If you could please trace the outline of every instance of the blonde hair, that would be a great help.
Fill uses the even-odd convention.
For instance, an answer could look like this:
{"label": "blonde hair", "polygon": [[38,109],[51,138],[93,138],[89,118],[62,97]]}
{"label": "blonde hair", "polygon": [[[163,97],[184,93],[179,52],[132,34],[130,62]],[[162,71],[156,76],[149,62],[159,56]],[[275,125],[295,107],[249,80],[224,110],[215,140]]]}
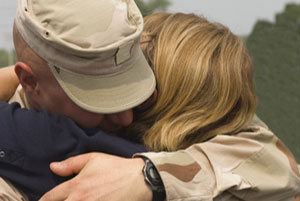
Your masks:
{"label": "blonde hair", "polygon": [[205,141],[219,134],[235,134],[245,127],[253,118],[257,103],[253,82],[253,69],[251,59],[241,39],[233,34],[230,30],[221,24],[208,22],[205,18],[190,14],[182,14],[158,13],[146,17],[144,31],[141,46],[148,61],[153,68],[157,80],[158,100],[153,107],[138,115],[135,122],[128,131],[142,135],[142,141],[148,149],[156,151],[166,150],[171,151],[188,147],[192,144]]}

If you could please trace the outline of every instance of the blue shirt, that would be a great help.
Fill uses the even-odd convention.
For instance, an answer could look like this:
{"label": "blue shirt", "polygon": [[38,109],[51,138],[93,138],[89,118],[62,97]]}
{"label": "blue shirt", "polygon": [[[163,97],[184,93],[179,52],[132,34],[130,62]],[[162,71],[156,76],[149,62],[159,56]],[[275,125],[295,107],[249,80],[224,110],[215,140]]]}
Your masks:
{"label": "blue shirt", "polygon": [[0,176],[6,178],[27,195],[31,201],[37,200],[45,193],[60,183],[68,179],[60,177],[52,173],[49,167],[50,162],[63,160],[71,156],[93,151],[103,152],[125,157],[131,157],[134,153],[147,151],[142,145],[131,142],[124,139],[104,132],[97,129],[82,129],[75,124],[71,119],[65,116],[47,113],[46,111],[42,111],[38,112],[34,110],[21,109],[19,103],[8,104],[0,101]]}

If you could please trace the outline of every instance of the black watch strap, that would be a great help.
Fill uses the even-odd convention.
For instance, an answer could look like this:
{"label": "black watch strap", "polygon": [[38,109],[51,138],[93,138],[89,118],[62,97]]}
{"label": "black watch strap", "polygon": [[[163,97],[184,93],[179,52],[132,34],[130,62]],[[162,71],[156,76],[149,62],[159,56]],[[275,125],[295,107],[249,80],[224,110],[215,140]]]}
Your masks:
{"label": "black watch strap", "polygon": [[143,169],[143,173],[145,177],[145,181],[149,184],[152,190],[152,193],[153,197],[152,201],[164,201],[166,197],[165,189],[161,178],[155,166],[154,165],[148,158],[142,157],[144,159],[145,163],[145,165]]}

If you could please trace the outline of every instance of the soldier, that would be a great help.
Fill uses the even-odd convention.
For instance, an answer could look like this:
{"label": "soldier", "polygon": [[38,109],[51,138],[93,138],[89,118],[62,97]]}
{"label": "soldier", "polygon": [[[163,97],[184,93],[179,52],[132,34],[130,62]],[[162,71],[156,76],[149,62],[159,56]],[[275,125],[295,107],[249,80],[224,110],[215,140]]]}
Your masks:
{"label": "soldier", "polygon": [[[139,46],[143,25],[143,20],[142,16],[133,0],[126,1],[116,0],[97,1],[41,0],[36,1],[20,0],[18,5],[14,28],[14,40],[18,61],[14,68],[20,82],[20,85],[9,102],[17,102],[23,107],[28,109],[33,108],[25,115],[15,104],[11,105],[1,104],[1,137],[6,140],[1,140],[0,147],[0,175],[6,179],[1,181],[0,199],[28,199],[12,195],[17,190],[9,183],[5,184],[8,179],[20,190],[28,195],[30,200],[37,200],[46,192],[63,180],[53,176],[48,166],[51,161],[90,151],[102,151],[117,155],[131,157],[136,151],[146,151],[142,146],[103,132],[99,131],[99,127],[110,131],[119,127],[126,126],[132,122],[132,108],[141,104],[149,98],[155,90],[155,78],[153,72],[145,59]],[[69,116],[75,122],[71,122],[63,116],[49,115],[43,111]],[[62,122],[63,127],[56,126],[58,121]],[[36,120],[37,115],[42,118]],[[35,110],[42,112],[36,114]],[[69,132],[65,132],[67,127]]]}
{"label": "soldier", "polygon": [[[165,150],[174,152],[146,153],[135,155],[144,157],[146,164],[140,159],[126,159],[104,154],[94,153],[71,158],[62,163],[55,163],[51,165],[52,170],[62,176],[80,172],[75,178],[59,186],[45,196],[41,200],[152,200],[164,200],[166,192],[166,200],[292,200],[299,192],[299,173],[295,167],[295,161],[290,153],[281,142],[259,119],[254,116],[256,102],[252,78],[252,65],[251,60],[242,42],[225,27],[219,24],[213,24],[200,17],[182,14],[157,14],[147,18],[143,43],[143,50],[157,77],[159,93],[156,105],[140,115],[137,123],[130,128],[138,136],[146,132],[142,140],[149,149],[157,151]],[[194,105],[199,106],[194,110],[188,110]],[[148,189],[145,184],[144,177],[149,184]],[[202,118],[207,122],[198,121]],[[153,172],[158,174],[147,174]]]}

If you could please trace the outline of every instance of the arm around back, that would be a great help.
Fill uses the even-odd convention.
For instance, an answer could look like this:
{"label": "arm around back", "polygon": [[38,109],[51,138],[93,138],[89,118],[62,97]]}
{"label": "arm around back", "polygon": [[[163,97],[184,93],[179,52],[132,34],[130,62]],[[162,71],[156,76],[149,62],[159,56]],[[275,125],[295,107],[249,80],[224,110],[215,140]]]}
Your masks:
{"label": "arm around back", "polygon": [[267,127],[265,124],[255,117],[251,125],[236,135],[219,135],[205,142],[201,143],[195,144],[188,148],[177,152],[143,153],[142,155],[149,158],[155,165],[160,174],[166,190],[167,200],[180,200],[184,201],[199,200],[220,200],[224,201],[241,200],[262,200],[266,201],[279,200],[295,200],[296,196],[300,194],[300,176],[295,159],[288,149]]}
{"label": "arm around back", "polygon": [[14,93],[19,83],[18,79],[14,71],[14,66],[8,66],[10,67],[5,67],[0,69],[0,100],[3,101],[8,101],[10,98]]}

